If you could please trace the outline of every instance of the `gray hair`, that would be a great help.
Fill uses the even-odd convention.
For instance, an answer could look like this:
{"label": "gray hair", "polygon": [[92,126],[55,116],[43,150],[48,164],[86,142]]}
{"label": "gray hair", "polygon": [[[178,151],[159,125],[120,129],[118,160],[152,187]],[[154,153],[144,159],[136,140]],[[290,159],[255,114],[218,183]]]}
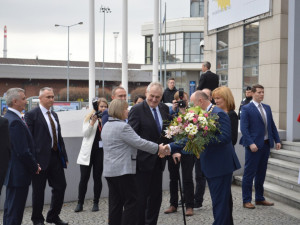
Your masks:
{"label": "gray hair", "polygon": [[207,61],[203,62],[202,66],[203,64],[209,71],[211,67],[211,63]]}
{"label": "gray hair", "polygon": [[6,93],[6,98],[5,96],[6,102],[6,104],[10,107],[12,106],[14,98],[15,99],[20,99],[20,92],[26,93],[25,92],[25,90],[20,88],[10,88]]}
{"label": "gray hair", "polygon": [[161,93],[163,94],[163,87],[160,82],[151,82],[148,86],[146,90],[147,93],[149,93],[151,88],[154,86],[155,86],[161,89]]}
{"label": "gray hair", "polygon": [[41,88],[39,92],[39,96],[41,96],[45,90],[49,91],[53,91],[53,88],[48,87],[45,87]]}

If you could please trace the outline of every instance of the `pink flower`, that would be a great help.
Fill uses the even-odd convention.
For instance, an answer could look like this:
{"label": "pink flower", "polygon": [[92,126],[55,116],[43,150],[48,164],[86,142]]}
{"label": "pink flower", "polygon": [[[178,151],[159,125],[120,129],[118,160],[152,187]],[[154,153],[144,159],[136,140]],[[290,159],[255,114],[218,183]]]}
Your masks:
{"label": "pink flower", "polygon": [[193,123],[197,123],[198,119],[197,121],[197,118],[193,118]]}
{"label": "pink flower", "polygon": [[205,125],[204,130],[208,130],[208,126],[206,126]]}
{"label": "pink flower", "polygon": [[188,111],[191,113],[194,113],[194,111],[192,110]]}
{"label": "pink flower", "polygon": [[208,114],[206,113],[203,115],[206,117],[208,117]]}
{"label": "pink flower", "polygon": [[178,117],[177,120],[177,122],[181,123],[182,122],[182,118],[180,117]]}

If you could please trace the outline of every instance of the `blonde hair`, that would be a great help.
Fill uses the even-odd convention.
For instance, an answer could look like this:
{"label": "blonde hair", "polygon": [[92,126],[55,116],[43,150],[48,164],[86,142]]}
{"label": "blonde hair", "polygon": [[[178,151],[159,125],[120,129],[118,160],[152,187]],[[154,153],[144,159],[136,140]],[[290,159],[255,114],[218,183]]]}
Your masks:
{"label": "blonde hair", "polygon": [[214,99],[217,95],[225,100],[226,107],[228,111],[235,110],[235,103],[233,95],[231,91],[228,87],[224,86],[222,86],[217,88],[212,92],[212,96]]}
{"label": "blonde hair", "polygon": [[128,107],[128,105],[127,101],[118,99],[114,99],[110,104],[108,110],[109,117],[110,116],[121,120],[125,118],[123,118],[123,114],[124,110]]}
{"label": "blonde hair", "polygon": [[[87,114],[84,120],[84,122],[85,122],[89,121],[92,116],[96,111],[94,109],[89,113]],[[100,105],[102,101],[103,102],[107,105],[108,108],[108,103],[106,99],[104,98],[98,98],[98,105]]]}
{"label": "blonde hair", "polygon": [[[174,99],[177,100],[181,99],[179,97],[179,91],[177,91],[174,95]],[[186,97],[189,98],[189,95],[185,92],[184,91],[184,96],[188,96]]]}

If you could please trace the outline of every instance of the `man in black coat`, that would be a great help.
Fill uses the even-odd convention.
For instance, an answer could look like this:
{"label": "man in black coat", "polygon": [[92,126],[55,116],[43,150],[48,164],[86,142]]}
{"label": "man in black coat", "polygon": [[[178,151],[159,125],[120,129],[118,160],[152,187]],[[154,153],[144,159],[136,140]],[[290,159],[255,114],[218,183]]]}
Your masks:
{"label": "man in black coat", "polygon": [[[139,218],[138,225],[156,225],[162,201],[162,177],[166,162],[164,158],[160,158],[158,155],[154,155],[143,151],[138,151],[137,156],[137,168],[136,175],[137,173],[138,197],[138,214]],[[146,100],[139,104],[133,106],[129,113],[128,122],[138,135],[142,138],[159,144],[163,143],[166,144],[170,140],[164,137],[165,133],[164,132],[168,124],[167,120],[169,119],[169,108],[164,104],[160,102],[163,94],[163,88],[159,82],[153,82],[149,84],[146,93]]]}
{"label": "man in black coat", "polygon": [[247,86],[245,93],[245,97],[241,102],[238,113],[238,119],[240,119],[242,108],[244,106],[250,103],[252,99],[252,94],[251,87],[249,86]]}
{"label": "man in black coat", "polygon": [[8,166],[8,164],[10,157],[10,153],[9,136],[8,125],[8,121],[6,118],[2,118],[0,115],[0,144],[0,156],[1,154],[0,161],[0,196],[5,177]]}
{"label": "man in black coat", "polygon": [[174,96],[177,91],[176,87],[175,86],[175,79],[173,78],[169,78],[168,81],[168,86],[165,90],[163,94],[162,101],[164,103],[172,103],[174,99]]}
{"label": "man in black coat", "polygon": [[54,102],[54,96],[53,89],[45,87],[41,89],[39,95],[40,105],[27,113],[26,113],[25,118],[34,140],[36,148],[36,157],[37,161],[41,166],[42,170],[38,176],[34,176],[32,182],[32,215],[31,219],[34,225],[44,225],[44,218],[42,214],[44,202],[44,195],[46,183],[48,179],[49,186],[52,187],[52,195],[50,209],[48,212],[46,220],[49,223],[53,223],[59,225],[65,225],[69,224],[60,219],[59,216],[63,205],[66,186],[66,181],[64,172],[64,168],[67,166],[68,160],[63,139],[61,133],[60,125],[57,114],[50,110]]}
{"label": "man in black coat", "polygon": [[219,86],[219,76],[214,73],[213,74],[210,70],[211,66],[210,62],[207,61],[202,64],[202,71],[203,73],[200,78],[198,88],[197,86],[197,90],[202,90],[205,88],[207,88],[211,90],[212,91]]}

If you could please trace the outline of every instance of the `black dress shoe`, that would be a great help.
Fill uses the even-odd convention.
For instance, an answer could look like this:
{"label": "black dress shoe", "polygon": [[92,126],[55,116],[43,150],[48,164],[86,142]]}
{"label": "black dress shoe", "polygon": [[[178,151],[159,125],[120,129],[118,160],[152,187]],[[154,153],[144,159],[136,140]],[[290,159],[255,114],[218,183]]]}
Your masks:
{"label": "black dress shoe", "polygon": [[93,205],[92,212],[100,211],[99,210],[99,208],[98,203],[94,203]]}
{"label": "black dress shoe", "polygon": [[59,218],[52,220],[48,220],[47,218],[46,222],[49,223],[54,223],[56,225],[68,225],[68,223],[63,221]]}
{"label": "black dress shoe", "polygon": [[79,203],[78,203],[74,211],[75,212],[79,212],[83,211],[83,205]]}
{"label": "black dress shoe", "polygon": [[35,222],[32,224],[37,225],[45,225],[44,222]]}

